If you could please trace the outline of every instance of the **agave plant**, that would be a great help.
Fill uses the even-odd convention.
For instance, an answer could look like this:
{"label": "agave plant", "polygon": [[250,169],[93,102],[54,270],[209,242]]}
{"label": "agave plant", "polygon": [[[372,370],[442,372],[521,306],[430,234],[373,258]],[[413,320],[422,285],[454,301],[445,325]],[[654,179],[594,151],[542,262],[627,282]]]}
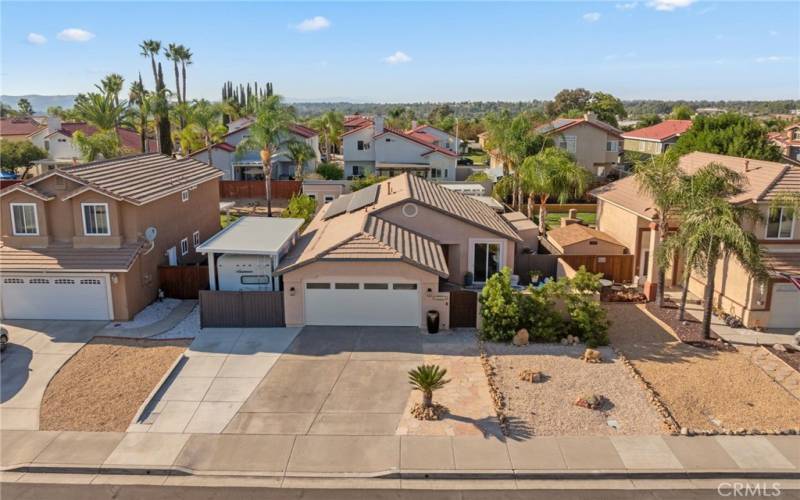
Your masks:
{"label": "agave plant", "polygon": [[423,365],[409,371],[409,382],[415,390],[419,390],[423,394],[422,403],[423,407],[427,408],[433,405],[432,397],[434,391],[442,388],[451,380],[445,380],[447,370],[442,368],[437,365]]}

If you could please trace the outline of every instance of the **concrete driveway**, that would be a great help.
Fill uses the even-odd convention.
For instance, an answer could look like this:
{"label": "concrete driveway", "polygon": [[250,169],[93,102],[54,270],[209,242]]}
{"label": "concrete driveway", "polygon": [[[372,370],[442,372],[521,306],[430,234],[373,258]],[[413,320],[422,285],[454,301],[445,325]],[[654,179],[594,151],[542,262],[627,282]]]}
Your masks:
{"label": "concrete driveway", "polygon": [[39,408],[46,388],[51,379],[64,363],[103,328],[108,323],[104,321],[69,321],[21,320],[4,322],[3,327],[8,331],[10,344],[2,355],[0,365],[0,429],[35,430],[39,428]]}
{"label": "concrete driveway", "polygon": [[407,402],[411,388],[407,381],[407,372],[423,361],[423,334],[416,328],[388,327],[305,327],[275,363],[225,429],[224,433],[270,434],[394,435]]}

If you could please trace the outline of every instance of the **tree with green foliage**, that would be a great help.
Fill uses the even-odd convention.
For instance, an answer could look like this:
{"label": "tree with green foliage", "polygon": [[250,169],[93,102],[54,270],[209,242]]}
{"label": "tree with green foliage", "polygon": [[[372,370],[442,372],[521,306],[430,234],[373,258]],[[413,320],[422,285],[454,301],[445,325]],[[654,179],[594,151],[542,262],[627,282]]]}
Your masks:
{"label": "tree with green foliage", "polygon": [[266,188],[266,198],[268,217],[272,216],[271,180],[272,174],[272,157],[277,151],[289,133],[289,126],[295,121],[295,115],[289,107],[285,106],[280,96],[272,95],[257,99],[255,106],[254,120],[248,130],[249,135],[237,147],[237,154],[240,156],[246,152],[253,151],[259,152],[263,168]]}
{"label": "tree with green foliage", "polygon": [[221,122],[222,113],[219,105],[213,104],[206,100],[202,99],[195,102],[191,109],[189,116],[189,123],[188,127],[193,129],[202,140],[203,145],[206,149],[209,166],[213,166],[212,151],[212,146],[222,141],[228,129]]}
{"label": "tree with green foliage", "polygon": [[625,118],[627,115],[625,108],[621,100],[608,93],[600,92],[595,92],[590,100],[587,110],[595,113],[598,119],[615,127],[618,127],[618,118]]}
{"label": "tree with green foliage", "polygon": [[312,147],[305,142],[297,140],[291,140],[286,145],[287,151],[287,155],[291,161],[295,163],[295,173],[294,178],[297,180],[302,180],[304,175],[304,165],[312,159],[316,159],[316,153]]}
{"label": "tree with green foliage", "polygon": [[481,307],[480,313],[482,320],[480,330],[480,334],[483,339],[499,342],[505,342],[511,340],[516,332],[519,321],[519,304],[511,284],[511,273],[508,267],[504,267],[501,271],[489,277],[479,296]]}
{"label": "tree with green foliage", "polygon": [[581,113],[587,109],[593,95],[591,91],[583,88],[577,88],[575,89],[563,89],[554,97],[553,101],[549,102],[545,105],[545,112],[549,117],[554,118],[565,115],[569,112],[574,110]]}
{"label": "tree with green foliage", "polygon": [[17,103],[18,111],[18,115],[23,116],[29,116],[33,115],[34,111],[30,102],[27,98],[20,98]]}
{"label": "tree with green foliage", "polygon": [[342,168],[338,165],[333,163],[328,163],[324,162],[317,165],[316,173],[320,175],[323,179],[328,180],[340,180],[344,178],[344,172]]}
{"label": "tree with green foliage", "polygon": [[[173,63],[174,74],[175,78],[176,95],[178,103],[184,102],[181,95],[179,65],[180,59],[178,45],[173,43],[169,43],[165,52],[165,57]],[[186,126],[183,123],[181,127]]]}
{"label": "tree with green foliage", "polygon": [[316,201],[312,198],[304,194],[294,194],[289,201],[286,209],[281,213],[281,217],[286,218],[299,218],[305,220],[304,224],[308,224],[312,219],[316,211],[317,205]]}
{"label": "tree with green foliage", "polygon": [[690,120],[695,112],[691,107],[682,104],[675,106],[670,114],[670,119],[681,120]]}
{"label": "tree with green foliage", "polygon": [[34,161],[40,160],[48,157],[48,152],[38,147],[27,141],[16,141],[0,140],[0,165],[3,171],[8,172],[16,173],[17,169],[22,169],[23,171],[20,177],[25,178]]}
{"label": "tree with green foliage", "polygon": [[127,101],[118,101],[113,94],[103,94],[95,92],[91,92],[87,94],[80,94],[75,98],[74,113],[79,119],[103,131],[114,130],[126,119],[127,111]]}
{"label": "tree with green foliage", "polygon": [[647,114],[649,115],[644,115],[637,121],[636,128],[643,128],[648,127],[659,124],[663,121],[660,116],[656,114]]}
{"label": "tree with green foliage", "polygon": [[583,88],[564,89],[555,96],[553,101],[549,102],[545,105],[545,112],[551,119],[556,117],[579,118],[587,111],[594,112],[600,120],[616,127],[618,123],[617,119],[626,117],[627,113],[622,101],[611,94],[603,92],[592,92]]}
{"label": "tree with green foliage", "polygon": [[696,151],[770,161],[780,161],[782,156],[779,147],[772,143],[767,136],[767,129],[757,121],[747,116],[735,113],[725,113],[720,115],[710,116],[698,116],[693,121],[692,127],[680,136],[676,144],[668,150],[668,154],[678,157]]}
{"label": "tree with green foliage", "polygon": [[484,172],[480,171],[479,172],[475,172],[471,174],[471,175],[467,177],[466,181],[471,182],[486,182],[490,181],[489,175]]}
{"label": "tree with green foliage", "polygon": [[352,181],[350,186],[352,191],[354,192],[383,181],[389,178],[385,176],[379,176],[372,174],[356,179]]}
{"label": "tree with green foliage", "polygon": [[126,152],[116,131],[117,130],[99,130],[89,136],[82,131],[78,131],[73,134],[73,138],[78,148],[81,152],[82,158],[87,162],[94,161],[100,159],[109,159],[123,154]]}

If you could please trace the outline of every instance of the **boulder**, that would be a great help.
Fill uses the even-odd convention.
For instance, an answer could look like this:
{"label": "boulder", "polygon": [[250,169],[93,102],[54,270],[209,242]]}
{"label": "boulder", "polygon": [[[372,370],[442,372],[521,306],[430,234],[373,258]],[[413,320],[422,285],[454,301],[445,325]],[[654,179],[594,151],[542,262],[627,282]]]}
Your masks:
{"label": "boulder", "polygon": [[521,346],[529,344],[529,332],[524,328],[517,331],[512,340],[512,343],[517,346]]}
{"label": "boulder", "polygon": [[581,357],[582,360],[588,363],[602,363],[602,354],[598,350],[587,348]]}
{"label": "boulder", "polygon": [[537,371],[526,369],[521,372],[519,378],[521,380],[533,383],[538,383],[543,382],[544,378],[543,374],[539,371]]}

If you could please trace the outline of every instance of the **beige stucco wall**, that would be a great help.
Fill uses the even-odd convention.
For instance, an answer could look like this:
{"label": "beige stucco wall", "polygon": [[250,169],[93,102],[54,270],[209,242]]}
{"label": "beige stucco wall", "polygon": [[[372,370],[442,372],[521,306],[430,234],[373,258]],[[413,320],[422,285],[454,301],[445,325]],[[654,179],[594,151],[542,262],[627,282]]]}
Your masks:
{"label": "beige stucco wall", "polygon": [[[594,175],[598,175],[598,168],[595,164],[608,164],[617,162],[622,149],[620,144],[618,152],[607,152],[607,141],[620,141],[620,139],[609,134],[597,127],[583,123],[567,129],[563,133],[555,134],[553,138],[557,145],[560,136],[575,136],[577,141],[575,156],[576,161]],[[609,173],[610,169],[608,165],[606,165],[604,174]]]}
{"label": "beige stucco wall", "polygon": [[[625,248],[609,242],[594,239],[576,243],[563,247],[548,238],[549,241],[565,255],[621,255],[625,253]],[[590,244],[592,241],[596,243],[595,245]]]}
{"label": "beige stucco wall", "polygon": [[[640,264],[642,249],[647,250],[647,245],[643,244],[641,249],[637,247],[637,242],[640,229],[645,229],[649,227],[650,222],[643,218],[614,204],[598,199],[597,210],[597,229],[610,235],[622,244],[629,249],[630,253],[635,255],[636,261],[634,268],[634,274],[636,273],[636,269]],[[653,274],[648,272],[648,276]]]}
{"label": "beige stucco wall", "polygon": [[443,245],[450,245],[447,255],[450,274],[447,280],[454,283],[463,284],[465,275],[469,268],[469,246],[470,239],[486,239],[501,240],[505,242],[505,260],[502,265],[514,270],[515,248],[515,241],[506,238],[423,206],[418,205],[418,214],[414,217],[408,217],[402,214],[402,205],[379,212],[379,217],[403,227],[431,238]]}
{"label": "beige stucco wall", "polygon": [[304,326],[304,282],[326,278],[347,277],[351,278],[363,276],[364,278],[387,279],[394,277],[418,282],[421,295],[420,328],[424,327],[428,310],[437,310],[440,315],[440,328],[445,329],[449,328],[449,294],[438,292],[439,280],[437,275],[403,262],[326,261],[321,261],[307,265],[283,275],[283,284],[285,319],[287,326]]}
{"label": "beige stucco wall", "polygon": [[344,184],[307,184],[303,183],[302,188],[303,194],[315,196],[318,210],[325,202],[325,195],[332,196],[334,200],[344,193]]}

